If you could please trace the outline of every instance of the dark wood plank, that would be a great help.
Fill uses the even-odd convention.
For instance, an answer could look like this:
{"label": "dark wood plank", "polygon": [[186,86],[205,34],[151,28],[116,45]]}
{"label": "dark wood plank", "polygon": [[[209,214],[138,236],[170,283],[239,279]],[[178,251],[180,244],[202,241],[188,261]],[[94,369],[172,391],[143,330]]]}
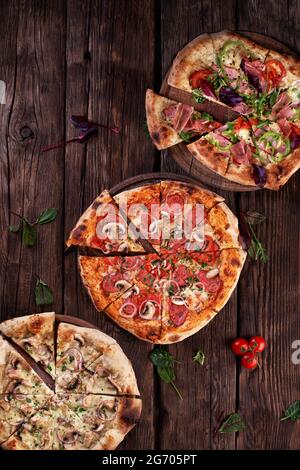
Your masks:
{"label": "dark wood plank", "polygon": [[[8,2],[2,16],[5,27],[5,39],[1,46],[1,57],[5,64],[4,69],[11,74],[7,76],[8,90],[8,108],[4,107],[6,144],[4,156],[10,167],[1,174],[8,179],[8,196],[5,200],[6,211],[10,209],[27,217],[30,221],[34,221],[39,213],[49,207],[56,207],[59,211],[57,220],[51,224],[39,227],[37,245],[32,248],[23,246],[19,235],[10,234],[8,238],[7,255],[7,265],[3,282],[3,310],[7,317],[37,311],[33,294],[36,281],[36,274],[42,277],[53,290],[55,297],[54,307],[59,311],[62,306],[62,248],[62,212],[63,174],[63,149],[44,155],[39,152],[46,143],[64,139],[64,57],[65,53],[64,14],[64,3],[57,0],[50,3],[43,2],[37,3],[29,0],[22,2]],[[10,223],[16,224],[19,220],[11,214],[9,218]],[[8,216],[1,217],[1,224],[7,224]]]}
{"label": "dark wood plank", "polygon": [[[240,306],[239,333],[244,336],[256,334],[265,335],[269,347],[262,357],[262,369],[250,373],[245,370],[239,372],[239,409],[247,424],[247,432],[240,433],[237,440],[238,449],[297,449],[299,427],[290,423],[279,423],[280,416],[289,403],[299,398],[300,369],[291,362],[291,343],[300,337],[300,324],[298,308],[300,291],[299,258],[299,192],[300,176],[298,172],[280,192],[261,191],[255,194],[241,195],[240,206],[241,210],[255,209],[266,214],[269,221],[257,229],[260,238],[268,249],[270,258],[266,265],[258,264],[251,266],[239,285]],[[238,16],[238,28],[262,32],[284,42],[289,46],[300,52],[297,36],[298,23],[300,12],[300,3],[296,1],[286,2],[268,0],[263,2],[247,0],[239,3]]]}
{"label": "dark wood plank", "polygon": [[[143,131],[145,89],[154,85],[154,4],[153,0],[128,2],[124,0],[108,2],[97,1],[85,2],[68,2],[67,59],[67,87],[66,118],[75,113],[86,114],[96,122],[120,127],[121,136],[101,130],[98,137],[88,143],[86,150],[75,146],[66,150],[65,237],[82,212],[105,187],[110,187],[128,177],[153,170],[156,153]],[[152,366],[147,357],[150,346],[146,343],[136,340],[133,336],[119,328],[103,314],[96,311],[81,284],[77,271],[76,253],[72,253],[65,259],[65,313],[83,318],[97,325],[102,330],[116,338],[133,363],[143,399],[143,410],[141,423],[127,437],[121,448],[132,449],[149,449],[154,447],[153,379]],[[68,135],[72,135],[72,127],[68,125]],[[137,44],[147,44],[147,47],[137,47]]]}
{"label": "dark wood plank", "polygon": [[[233,435],[213,438],[213,431],[220,413],[224,410],[227,414],[235,411],[236,392],[235,383],[235,363],[225,344],[226,339],[235,336],[236,330],[236,297],[234,294],[227,306],[207,327],[191,338],[170,348],[171,352],[178,357],[181,364],[177,366],[177,383],[183,394],[184,398],[183,404],[177,399],[171,387],[165,385],[161,385],[160,414],[160,430],[159,441],[161,449],[233,449],[235,445],[235,439]],[[176,0],[177,1],[163,1],[161,5],[161,38],[162,72],[163,76],[167,71],[176,53],[189,41],[203,32],[210,32],[228,28],[234,28],[234,1],[219,2],[211,1],[192,1],[188,2]],[[200,347],[206,355],[206,362],[204,367],[195,365],[192,360],[193,352]],[[162,165],[163,171],[180,172],[179,167],[165,154]],[[234,197],[229,197],[230,205],[234,208]],[[222,364],[220,368],[220,356]]]}

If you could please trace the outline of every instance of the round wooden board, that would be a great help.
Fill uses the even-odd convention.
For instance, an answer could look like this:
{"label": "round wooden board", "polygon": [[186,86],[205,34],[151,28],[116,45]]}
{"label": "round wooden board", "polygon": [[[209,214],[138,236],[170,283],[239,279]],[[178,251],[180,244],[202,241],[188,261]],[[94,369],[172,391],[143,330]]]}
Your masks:
{"label": "round wooden board", "polygon": [[69,315],[55,314],[55,321],[58,323],[64,322],[65,323],[72,324],[77,326],[82,327],[93,329],[96,329],[100,331],[98,327],[94,325],[89,322],[77,317],[71,316]]}
{"label": "round wooden board", "polygon": [[[205,184],[211,186],[225,190],[241,192],[254,191],[261,189],[254,186],[241,185],[225,178],[212,171],[196,159],[191,154],[183,142],[165,150],[188,175]],[[265,35],[257,33],[245,31],[238,31],[238,32],[264,47],[275,50],[282,53],[286,53],[294,55],[290,49],[277,40]],[[224,123],[229,120],[235,119],[239,114],[229,109],[222,109],[222,106],[208,101],[199,106],[200,109],[213,115],[218,120]],[[184,99],[185,103],[193,105],[195,104],[191,98],[190,94],[169,86],[167,82],[169,71],[165,76],[160,90],[160,94],[180,102]]]}
{"label": "round wooden board", "polygon": [[208,191],[205,187],[198,183],[200,181],[190,176],[188,176],[165,172],[159,172],[155,173],[142,174],[129,178],[114,186],[109,191],[112,196],[114,196],[126,190],[131,189],[149,184],[154,184],[159,182],[163,180],[170,180],[179,181],[185,183],[190,184],[194,186],[199,187]]}

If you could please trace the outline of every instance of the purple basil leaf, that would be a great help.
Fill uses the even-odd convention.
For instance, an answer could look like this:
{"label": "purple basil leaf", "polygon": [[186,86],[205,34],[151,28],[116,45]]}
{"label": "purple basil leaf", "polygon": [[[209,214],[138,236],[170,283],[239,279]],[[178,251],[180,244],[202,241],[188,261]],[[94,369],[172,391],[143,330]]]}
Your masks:
{"label": "purple basil leaf", "polygon": [[247,251],[250,247],[251,246],[252,238],[248,225],[246,221],[243,213],[239,213],[239,230],[240,234],[239,236],[239,240],[243,248],[243,249]]}
{"label": "purple basil leaf", "polygon": [[206,96],[217,98],[212,84],[208,81],[204,79],[200,79],[198,83],[198,86],[203,92]]}
{"label": "purple basil leaf", "polygon": [[297,133],[292,133],[291,138],[290,136],[291,145],[291,149],[294,150],[300,147],[300,135],[296,134]]}
{"label": "purple basil leaf", "polygon": [[235,106],[240,103],[243,102],[243,98],[234,91],[232,87],[228,86],[220,88],[219,97],[222,102],[232,107]]}
{"label": "purple basil leaf", "polygon": [[73,125],[75,128],[79,129],[83,132],[87,131],[91,125],[91,122],[86,118],[88,117],[77,115],[72,115],[70,119],[70,121]]}
{"label": "purple basil leaf", "polygon": [[240,66],[246,75],[250,84],[256,88],[261,94],[262,90],[262,87],[260,83],[259,78],[254,72],[254,67],[252,70],[252,66],[245,61],[245,59],[242,59],[241,64]]}
{"label": "purple basil leaf", "polygon": [[266,171],[264,167],[253,164],[252,163],[253,173],[253,177],[256,184],[258,186],[262,188],[266,183],[267,179],[267,176]]}
{"label": "purple basil leaf", "polygon": [[77,138],[77,141],[80,143],[84,143],[88,141],[93,135],[97,135],[98,134],[98,130],[97,126],[93,125],[90,125],[88,129],[85,131],[81,132]]}

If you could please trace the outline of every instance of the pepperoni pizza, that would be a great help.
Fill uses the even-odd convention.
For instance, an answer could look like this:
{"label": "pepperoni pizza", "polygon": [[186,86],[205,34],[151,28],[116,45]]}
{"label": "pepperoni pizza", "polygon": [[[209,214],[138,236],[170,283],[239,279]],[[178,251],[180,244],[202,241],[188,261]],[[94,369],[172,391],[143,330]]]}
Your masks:
{"label": "pepperoni pizza", "polygon": [[[103,311],[120,326],[141,339],[155,343],[170,343],[179,341],[199,330],[222,309],[229,298],[237,282],[245,260],[245,253],[239,241],[238,221],[219,195],[187,183],[166,180],[159,183],[149,184],[122,192],[113,198],[113,204],[119,207],[124,220],[130,220],[131,230],[136,234],[135,243],[140,243],[140,239],[147,239],[150,253],[138,253],[134,250],[126,254],[103,255],[99,249],[99,256],[79,255],[79,267],[83,282],[97,310]],[[88,246],[90,238],[83,232],[84,246]],[[86,227],[92,226],[86,214],[84,218]],[[72,244],[74,229],[67,243]],[[102,208],[98,204],[97,209],[98,213],[102,213]],[[90,247],[95,247],[95,242],[93,237]],[[93,212],[90,217],[95,218]]]}

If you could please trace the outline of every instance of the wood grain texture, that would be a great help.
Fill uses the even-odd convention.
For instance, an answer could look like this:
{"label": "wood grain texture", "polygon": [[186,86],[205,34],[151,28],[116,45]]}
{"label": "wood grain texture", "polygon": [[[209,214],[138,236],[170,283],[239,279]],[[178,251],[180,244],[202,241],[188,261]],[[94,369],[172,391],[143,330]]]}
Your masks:
{"label": "wood grain texture", "polygon": [[[67,52],[67,85],[66,118],[69,138],[75,133],[68,121],[71,114],[85,114],[93,121],[110,126],[118,126],[122,134],[116,135],[101,129],[98,136],[89,142],[85,150],[76,144],[66,150],[65,193],[65,238],[76,222],[82,212],[104,188],[108,188],[124,179],[143,172],[152,170],[156,154],[143,131],[145,89],[154,85],[154,2],[150,0],[129,2],[124,0],[107,2],[99,1],[80,1],[68,2]],[[65,313],[88,319],[119,342],[133,364],[137,374],[144,405],[141,423],[127,438],[120,448],[152,448],[154,444],[153,381],[152,368],[147,356],[150,347],[119,328],[106,315],[96,311],[82,285],[78,274],[76,251],[65,258]],[[147,43],[148,53],[135,45],[143,42]]]}
{"label": "wood grain texture", "polygon": [[[247,432],[239,434],[236,446],[241,449],[297,449],[298,445],[299,426],[291,423],[280,423],[279,419],[287,406],[299,396],[300,369],[291,362],[292,342],[300,337],[299,302],[300,289],[299,260],[299,219],[300,215],[299,204],[299,193],[300,173],[292,177],[288,184],[277,193],[264,191],[249,195],[244,194],[240,195],[239,206],[240,210],[255,209],[266,214],[268,221],[257,229],[260,238],[268,249],[269,257],[267,264],[253,264],[239,284],[240,309],[239,314],[239,335],[263,334],[269,345],[267,352],[263,356],[263,369],[249,375],[245,370],[239,372],[239,410],[247,423]],[[251,1],[239,2],[237,27],[242,29],[251,27],[252,30],[263,32],[282,41],[299,53],[299,42],[296,37],[300,12],[300,2],[284,2],[267,0],[266,2]],[[259,10],[260,14],[253,14]]]}
{"label": "wood grain texture", "polygon": [[[36,311],[33,293],[37,275],[42,277],[55,292],[55,308],[60,309],[62,305],[62,251],[61,247],[62,235],[59,230],[62,223],[63,189],[63,150],[58,150],[51,154],[40,155],[40,150],[47,140],[55,141],[64,139],[64,63],[65,45],[64,10],[62,2],[58,1],[37,3],[29,1],[5,3],[7,8],[2,7],[6,25],[5,41],[1,43],[1,57],[6,59],[4,70],[7,69],[8,97],[7,105],[1,106],[5,120],[2,136],[7,140],[3,156],[10,167],[0,174],[7,177],[8,192],[5,205],[6,215],[1,221],[5,240],[8,236],[6,250],[7,264],[2,277],[3,316],[9,316]],[[8,221],[15,226],[19,221],[14,215],[7,216],[8,209],[25,216],[31,221],[36,220],[38,214],[48,207],[57,207],[59,216],[52,224],[39,227],[37,246],[33,249],[22,246],[20,235],[7,234]],[[8,52],[11,60],[7,57]]]}
{"label": "wood grain texture", "polygon": [[[170,351],[183,363],[177,366],[177,382],[184,395],[184,403],[174,407],[175,396],[173,390],[168,386],[162,385],[160,401],[161,410],[160,415],[160,445],[162,449],[213,449],[233,449],[235,445],[235,436],[230,436],[213,438],[213,432],[220,413],[224,411],[228,414],[235,411],[236,401],[236,392],[235,381],[236,377],[234,361],[225,346],[224,337],[235,337],[237,320],[236,299],[235,293],[227,306],[209,325],[197,334],[183,342],[171,347]],[[235,18],[234,13],[234,2],[196,1],[185,2],[180,0],[162,2],[161,18],[162,26],[161,35],[162,75],[166,73],[175,55],[182,46],[201,33],[234,27]],[[193,352],[199,348],[203,350],[207,358],[204,367],[194,364],[192,360]],[[165,153],[162,164],[162,171],[179,171]],[[229,193],[223,192],[230,205],[234,210],[234,198]],[[221,372],[218,351],[222,350],[222,359],[226,372]],[[222,335],[217,333],[222,330]]]}
{"label": "wood grain texture", "polygon": [[[291,363],[292,342],[300,337],[299,302],[300,270],[299,241],[299,192],[300,174],[294,175],[286,186],[277,193],[262,191],[250,194],[234,194],[219,190],[233,211],[255,209],[266,214],[269,220],[256,229],[259,237],[268,249],[270,259],[267,264],[246,262],[238,289],[223,310],[207,327],[191,338],[169,348],[180,361],[176,366],[177,384],[185,399],[181,402],[170,387],[159,380],[147,358],[150,346],[122,330],[93,307],[80,281],[75,251],[63,258],[64,240],[82,212],[104,187],[111,188],[129,177],[154,171],[169,171],[186,174],[165,152],[161,154],[154,149],[143,132],[145,90],[149,87],[158,91],[174,56],[183,45],[199,34],[227,29],[246,30],[269,35],[299,53],[300,0],[246,0],[239,2],[232,0],[129,0],[109,1],[83,0],[40,2],[36,0],[12,0],[0,1],[1,29],[0,60],[0,80],[7,82],[6,105],[0,105],[0,291],[1,319],[37,311],[34,301],[35,272],[44,278],[53,290],[55,299],[54,310],[86,320],[116,338],[134,365],[144,404],[141,422],[125,439],[121,449],[299,449],[299,423],[278,422],[283,410],[299,396],[300,368]],[[250,373],[241,370],[227,345],[238,335],[264,334],[269,347],[262,357],[262,369]],[[73,137],[75,132],[69,121],[70,114],[85,114],[97,122],[120,127],[121,135],[117,136],[103,130],[85,146],[74,144],[42,155],[43,146]],[[53,206],[60,211],[55,223],[40,227],[37,246],[31,249],[22,245],[19,235],[8,234],[7,226],[18,221],[8,210],[20,212],[32,220],[44,209]],[[248,428],[238,435],[212,435],[218,418],[223,411],[227,414],[239,410]],[[199,347],[207,354],[204,367],[193,363],[192,355]]]}

